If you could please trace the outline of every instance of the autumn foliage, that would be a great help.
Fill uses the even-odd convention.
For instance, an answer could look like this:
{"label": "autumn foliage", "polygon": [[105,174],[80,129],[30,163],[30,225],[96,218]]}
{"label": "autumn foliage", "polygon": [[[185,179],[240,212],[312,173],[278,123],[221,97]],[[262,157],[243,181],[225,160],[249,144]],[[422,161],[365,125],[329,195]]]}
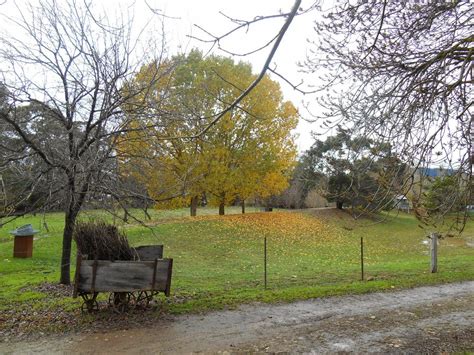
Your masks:
{"label": "autumn foliage", "polygon": [[134,106],[143,105],[144,109],[141,114],[135,116],[136,126],[146,125],[149,129],[129,133],[122,141],[121,150],[128,153],[129,159],[121,161],[121,169],[145,185],[151,197],[157,200],[167,200],[160,206],[173,207],[188,205],[192,201],[196,202],[204,196],[208,203],[223,206],[238,199],[243,200],[257,196],[263,198],[279,193],[288,186],[288,179],[293,168],[296,156],[294,137],[291,132],[297,125],[297,109],[289,102],[285,102],[278,83],[266,76],[260,83],[239,105],[237,109],[232,110],[205,132],[214,118],[241,94],[243,90],[255,79],[249,64],[217,56],[204,57],[199,51],[192,51],[186,56],[180,54],[161,64],[152,63],[142,68],[131,85],[139,85],[151,75],[158,75],[162,78],[152,90],[152,99],[145,102],[139,97],[127,104]]}

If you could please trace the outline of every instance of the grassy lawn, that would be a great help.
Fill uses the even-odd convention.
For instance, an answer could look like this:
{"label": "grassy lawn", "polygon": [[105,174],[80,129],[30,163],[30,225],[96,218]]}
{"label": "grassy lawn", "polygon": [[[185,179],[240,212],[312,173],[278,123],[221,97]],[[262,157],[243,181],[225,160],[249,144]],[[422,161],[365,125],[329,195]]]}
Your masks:
{"label": "grassy lawn", "polygon": [[[186,217],[188,210],[152,211],[152,219],[147,227],[131,222],[122,226],[132,245],[165,244],[164,255],[174,259],[172,289],[172,298],[160,303],[159,311],[178,313],[231,307],[241,303],[256,301],[270,302],[285,301],[340,294],[368,292],[378,290],[474,279],[474,223],[469,222],[462,236],[442,240],[439,249],[439,274],[428,273],[429,264],[428,245],[424,244],[426,232],[417,227],[417,221],[410,215],[390,216],[382,224],[369,221],[355,222],[343,213],[320,213],[316,211],[233,214],[225,216],[215,216],[216,210],[208,208],[198,211],[202,215],[195,218]],[[61,213],[46,214],[49,233],[42,228],[42,216],[23,217],[0,229],[0,310],[22,309],[37,310],[59,308],[77,314],[81,302],[65,295],[52,296],[37,289],[35,285],[58,281],[63,217]],[[26,223],[32,223],[34,227],[42,229],[34,243],[33,259],[12,259],[13,239],[8,236],[8,231]],[[268,289],[264,291],[263,276],[263,240],[265,236],[268,243]],[[365,252],[365,272],[370,281],[360,282],[360,236],[364,236]],[[95,211],[82,214],[82,219],[95,218],[104,213]],[[240,208],[229,208],[227,212],[238,213]]]}

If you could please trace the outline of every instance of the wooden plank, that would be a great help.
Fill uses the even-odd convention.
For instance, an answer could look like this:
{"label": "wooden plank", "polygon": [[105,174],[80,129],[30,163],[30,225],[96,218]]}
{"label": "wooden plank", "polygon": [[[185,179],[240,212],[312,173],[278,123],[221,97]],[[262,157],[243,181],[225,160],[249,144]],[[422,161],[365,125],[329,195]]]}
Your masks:
{"label": "wooden plank", "polygon": [[[155,261],[110,261],[98,260],[94,283],[94,292],[127,292],[151,290],[152,286]],[[156,272],[154,289],[157,291],[165,291],[171,277],[169,270],[172,264],[172,259],[161,259],[156,261]],[[82,292],[92,292],[91,287],[93,279],[93,269],[94,261],[90,260],[83,260],[80,269],[80,273],[78,289]]]}
{"label": "wooden plank", "polygon": [[153,274],[152,279],[152,284],[151,291],[153,292],[155,289],[156,279],[157,267],[158,259],[155,259],[154,262]]}
{"label": "wooden plank", "polygon": [[172,273],[173,259],[169,259],[169,265],[167,278],[167,282],[166,287],[164,291],[166,296],[168,297],[170,294],[171,283]]}
{"label": "wooden plank", "polygon": [[98,260],[96,259],[95,259],[92,264],[92,273],[91,288],[90,288],[92,293],[94,293],[96,292],[95,287],[97,271],[98,264]]}
{"label": "wooden plank", "polygon": [[81,263],[82,259],[82,255],[78,252],[77,254],[76,263],[76,267],[74,280],[74,285],[73,298],[77,298],[78,294],[79,273],[80,271]]}
{"label": "wooden plank", "polygon": [[151,261],[157,259],[162,259],[163,257],[163,245],[150,245],[146,246],[141,246],[134,248],[138,255],[139,259],[139,260],[146,261]]}

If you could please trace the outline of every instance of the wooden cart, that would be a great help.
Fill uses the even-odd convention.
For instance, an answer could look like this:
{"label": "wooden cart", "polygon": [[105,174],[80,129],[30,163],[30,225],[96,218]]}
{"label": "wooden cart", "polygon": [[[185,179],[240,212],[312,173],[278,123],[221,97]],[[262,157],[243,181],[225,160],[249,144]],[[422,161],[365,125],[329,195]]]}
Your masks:
{"label": "wooden cart", "polygon": [[109,306],[120,312],[138,306],[146,307],[156,294],[162,292],[168,297],[170,293],[173,259],[163,259],[163,246],[144,246],[136,248],[137,260],[123,261],[91,260],[82,255],[78,255],[77,259],[74,290],[73,298],[79,296],[83,299],[82,310],[91,312],[98,309],[97,295],[101,292],[109,293]]}

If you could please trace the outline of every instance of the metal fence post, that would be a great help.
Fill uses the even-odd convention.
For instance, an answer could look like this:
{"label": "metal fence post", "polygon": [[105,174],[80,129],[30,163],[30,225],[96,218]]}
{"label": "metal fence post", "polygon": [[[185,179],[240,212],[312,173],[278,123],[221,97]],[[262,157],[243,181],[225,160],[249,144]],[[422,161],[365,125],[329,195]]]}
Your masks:
{"label": "metal fence post", "polygon": [[431,233],[430,238],[430,257],[431,255],[430,264],[430,272],[433,273],[437,273],[437,254],[438,234],[436,233]]}
{"label": "metal fence post", "polygon": [[361,237],[360,240],[360,253],[361,271],[361,281],[364,281],[364,250],[363,237]]}
{"label": "metal fence post", "polygon": [[267,238],[265,235],[264,240],[264,285],[265,291],[267,288]]}

